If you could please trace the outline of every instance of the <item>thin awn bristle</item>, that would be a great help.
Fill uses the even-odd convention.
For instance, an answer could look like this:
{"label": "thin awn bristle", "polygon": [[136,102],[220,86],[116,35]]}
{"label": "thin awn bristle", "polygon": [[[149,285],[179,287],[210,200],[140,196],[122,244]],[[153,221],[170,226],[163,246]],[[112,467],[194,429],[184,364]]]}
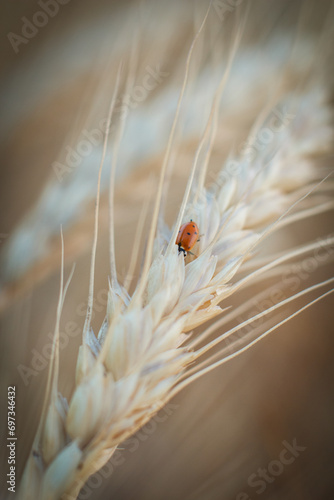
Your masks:
{"label": "thin awn bristle", "polygon": [[[48,411],[50,411],[51,406],[56,400],[58,396],[59,362],[59,344],[60,320],[62,311],[68,288],[73,276],[75,265],[72,268],[64,288],[64,243],[62,227],[60,231],[61,237],[61,261],[60,284],[59,294],[56,317],[56,321],[52,343],[52,347],[49,366],[48,370],[47,381],[40,418],[36,433],[31,448],[31,454],[38,453],[36,460],[40,459],[40,442],[43,441],[43,428],[45,425]],[[36,463],[32,461],[31,468],[25,469],[22,479],[22,488],[32,495],[31,498],[35,498],[35,487],[34,480],[36,480],[36,475],[38,468]]]}
{"label": "thin awn bristle", "polygon": [[[282,307],[296,300],[301,297],[322,287],[334,282],[334,278],[327,279],[329,280],[318,283],[307,288],[283,300],[246,320],[223,334],[219,336],[195,352],[196,359],[204,354],[217,345],[222,341],[251,323],[264,317]],[[187,345],[191,349],[197,345],[200,337],[193,342]],[[205,338],[205,331],[203,336]]]}
{"label": "thin awn bristle", "polygon": [[[59,328],[61,313],[64,301],[65,295],[63,287],[64,275],[64,241],[62,227],[60,232],[61,236],[61,261],[60,284],[58,303],[57,308],[56,321],[52,345],[51,357],[48,372],[47,382],[41,416],[39,428],[35,436],[39,436],[41,429],[41,423],[45,415],[51,389],[51,387],[54,382],[54,380],[57,384],[58,378],[59,353],[57,348],[59,340]],[[73,273],[72,273],[70,277],[71,278]]]}
{"label": "thin awn bristle", "polygon": [[187,347],[191,345],[192,349],[203,343],[203,342],[219,329],[225,325],[229,323],[239,317],[246,312],[263,298],[266,298],[270,292],[277,288],[277,284],[274,284],[258,293],[250,299],[241,303],[231,310],[226,314],[218,319],[215,323],[211,325],[202,332],[199,336],[193,339],[191,337],[187,343],[186,342]]}
{"label": "thin awn bristle", "polygon": [[[209,134],[210,128],[212,128],[212,132],[210,136],[207,154],[204,159],[202,167],[199,171],[197,191],[195,195],[194,202],[196,202],[199,196],[200,192],[204,185],[207,169],[217,129],[218,118],[220,101],[231,71],[232,65],[238,49],[245,26],[245,20],[243,25],[239,25],[227,63],[227,65],[213,99],[213,101],[210,113],[205,130],[197,150],[195,154],[193,170],[192,169],[189,185],[189,191],[191,186],[196,169],[200,154],[203,148]],[[182,220],[186,203],[188,198],[185,195],[184,199],[185,203],[184,204],[183,211],[180,209],[180,220]]]}
{"label": "thin awn bristle", "polygon": [[[162,165],[155,205],[148,239],[143,269],[140,281],[131,302],[131,308],[141,296],[144,290],[153,253],[154,236],[155,236],[158,219],[159,210],[162,197],[164,180],[171,153],[171,150],[179,117],[182,102],[188,81],[189,69],[191,60],[196,43],[202,31],[208,16],[211,5],[210,4],[200,27],[196,34],[189,50],[186,62],[183,82],[180,94],[178,100],[177,107],[174,118],[170,134],[168,139],[167,146]],[[175,229],[175,242],[177,229]]]}
{"label": "thin awn bristle", "polygon": [[[270,224],[249,249],[248,248],[247,254],[251,254],[254,249],[262,240],[266,238],[276,229],[278,225],[291,210],[296,207],[299,203],[305,199],[332,174],[331,172],[326,176],[318,183],[314,186],[304,195],[291,205],[271,224]],[[275,261],[270,262],[266,265],[262,266],[232,286],[231,293],[233,293],[238,289],[242,287],[246,283],[251,280],[256,276],[262,274],[269,269],[270,269],[279,263],[281,263],[293,256],[297,256],[301,253],[298,252],[304,253],[302,249],[298,249],[294,252],[290,252],[289,254],[281,255],[283,256]]]}
{"label": "thin awn bristle", "polygon": [[[271,258],[267,257],[262,257],[258,259],[254,259],[253,265],[250,260],[243,266],[242,271],[249,271],[252,269],[256,269],[260,266],[265,268],[266,277],[268,275],[267,273],[270,269],[277,268],[279,264],[283,263],[296,257],[299,257],[317,249],[320,247],[320,244],[325,247],[330,247],[334,242],[334,237],[330,237],[328,236],[325,241],[316,241],[308,244],[304,244],[300,246],[293,248],[288,252],[284,251],[273,254]],[[252,284],[256,282],[256,278],[252,277]],[[261,278],[261,273],[257,276]],[[331,257],[328,257],[329,262]]]}
{"label": "thin awn bristle", "polygon": [[[191,345],[192,349],[210,336],[218,329],[245,313],[249,308],[253,306],[264,298],[270,296],[271,291],[277,290],[277,282],[258,293],[250,299],[241,303],[228,313],[219,319],[212,325],[203,331],[198,337],[187,343],[187,347]],[[267,268],[266,272],[262,275],[259,275],[246,283],[245,287],[242,290],[251,285],[252,286],[260,280],[272,278],[283,273],[285,269],[290,269],[290,266],[285,268],[275,265],[275,267]],[[292,258],[296,256],[304,255],[320,247],[319,244],[314,243],[297,249],[292,252]],[[281,259],[285,262],[290,255],[283,254],[278,257],[273,256],[273,260],[272,264],[274,264],[274,260],[280,263]],[[329,240],[322,246],[327,247],[333,246],[334,241],[334,237]],[[262,262],[258,262],[258,266],[260,266]]]}
{"label": "thin awn bristle", "polygon": [[108,138],[110,130],[112,117],[115,104],[120,82],[120,77],[123,65],[121,61],[118,69],[114,91],[110,103],[107,118],[107,122],[106,131],[104,136],[102,154],[98,174],[97,189],[95,209],[94,228],[94,233],[92,253],[90,278],[88,303],[86,320],[84,330],[85,333],[90,328],[91,312],[93,304],[94,284],[94,280],[95,266],[98,232],[99,207],[101,184],[101,174],[106,155],[107,150]]}
{"label": "thin awn bristle", "polygon": [[[226,353],[231,354],[231,349],[236,346],[233,342],[227,346],[216,352],[215,352],[201,362],[192,366],[180,377],[180,383],[187,380],[188,378],[197,373],[202,373],[202,370],[207,367],[212,365],[214,362],[222,360]],[[271,318],[267,319],[264,323],[257,327],[252,329],[252,337],[257,337],[265,331],[278,323],[278,318],[281,318],[282,314],[276,315]],[[242,339],[238,338],[237,342],[244,341],[247,337],[247,333]]]}
{"label": "thin awn bristle", "polygon": [[[291,259],[305,254],[319,247],[319,242],[313,242],[313,243],[299,247],[294,250],[287,253],[283,254],[275,260],[271,261],[257,269],[250,274],[244,278],[235,283],[232,287],[232,293],[245,286],[249,282],[256,278],[275,267],[279,264],[283,263]],[[326,241],[327,247],[333,243],[334,238],[332,237]]]}
{"label": "thin awn bristle", "polygon": [[106,130],[103,143],[103,149],[98,173],[97,190],[95,208],[94,231],[90,273],[89,289],[87,310],[83,332],[83,344],[84,372],[87,366],[85,338],[90,329],[94,295],[94,283],[95,269],[96,253],[98,234],[99,207],[101,179],[102,170],[106,155],[109,132],[110,131],[111,121],[115,104],[119,86],[122,67],[122,61],[119,66],[116,79],[116,83],[109,107],[108,113]]}
{"label": "thin awn bristle", "polygon": [[[139,217],[138,221],[131,254],[130,261],[127,273],[125,278],[123,284],[124,289],[128,292],[133,279],[138,258],[140,246],[140,242],[144,227],[145,220],[146,220],[150,203],[150,198],[149,196],[145,198]],[[151,192],[151,190],[148,191]]]}
{"label": "thin awn bristle", "polygon": [[[132,44],[132,48],[130,56],[129,70],[125,87],[125,92],[122,98],[122,108],[124,107],[125,111],[121,115],[120,120],[113,145],[112,158],[110,171],[109,194],[109,250],[110,260],[111,286],[116,287],[118,283],[117,276],[115,254],[114,211],[114,201],[115,179],[119,150],[124,133],[126,121],[129,112],[129,108],[127,106],[123,106],[125,97],[128,95],[134,83],[135,77],[135,72],[137,57],[137,53],[135,41]],[[119,85],[119,79],[120,75],[119,73],[112,101],[114,107]]]}
{"label": "thin awn bristle", "polygon": [[[275,330],[282,326],[289,321],[303,312],[310,307],[334,292],[334,289],[331,289],[315,299],[311,301],[290,315],[267,330],[258,337],[245,346],[233,353],[223,358],[198,372],[197,372],[183,382],[180,383],[172,392],[171,398],[174,396],[191,383],[200,377],[208,373],[214,369],[229,361],[247,350]],[[318,285],[318,287],[329,283],[334,281],[334,278]]]}

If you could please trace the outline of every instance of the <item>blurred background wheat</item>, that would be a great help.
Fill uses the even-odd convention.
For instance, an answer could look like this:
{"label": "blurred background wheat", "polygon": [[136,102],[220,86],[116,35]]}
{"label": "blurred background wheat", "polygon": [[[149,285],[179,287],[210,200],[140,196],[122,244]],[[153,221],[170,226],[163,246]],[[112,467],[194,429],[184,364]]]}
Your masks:
{"label": "blurred background wheat", "polygon": [[[41,7],[34,1],[5,4],[1,18],[2,45],[1,194],[1,278],[0,299],[1,321],[1,415],[6,414],[6,386],[17,385],[18,475],[22,472],[38,422],[46,382],[48,333],[53,332],[59,288],[60,258],[60,223],[64,229],[66,273],[76,261],[76,269],[64,307],[61,330],[71,323],[74,333],[82,330],[87,299],[97,175],[102,146],[98,133],[90,152],[77,150],[79,142],[103,125],[121,59],[124,67],[117,106],[121,108],[124,95],[128,116],[119,156],[115,203],[116,257],[120,281],[126,274],[139,212],[146,197],[153,195],[175,109],[189,46],[203,16],[203,2],[72,2],[60,6],[57,12],[24,43],[8,37],[9,33],[21,34],[24,18],[32,20]],[[117,453],[107,469],[90,480],[79,498],[156,499],[240,499],[252,498],[317,500],[334,498],[333,362],[333,299],[329,297],[286,325],[241,356],[205,376],[174,398],[168,406]],[[251,127],[265,107],[282,96],[297,95],[306,87],[311,93],[322,86],[330,95],[333,89],[333,1],[242,1],[213,2],[210,21],[196,50],[173,158],[176,166],[170,182],[173,187],[165,205],[169,224],[177,213],[198,141],[229,53],[237,25],[247,14],[245,29],[223,98],[210,169],[216,172],[232,151],[241,152]],[[108,196],[105,189],[102,193],[95,288],[94,330],[98,329],[105,315],[108,268]],[[264,245],[266,252],[277,251],[333,233],[332,213],[326,213],[284,229]],[[258,493],[248,479],[280,456],[285,441],[292,443],[294,439],[305,449]],[[77,334],[65,336],[60,358],[60,390],[68,399],[73,391],[76,356],[81,337]],[[305,287],[333,275],[331,256],[316,268],[305,261],[291,270],[295,286]],[[320,168],[333,166],[333,154],[321,151],[313,159]],[[243,295],[244,301],[261,290],[260,286]],[[130,70],[134,76],[130,91],[125,84]],[[107,188],[109,164],[105,164],[103,184]],[[5,419],[1,421],[2,444],[6,436]],[[5,449],[2,470],[7,469]],[[134,272],[134,282],[139,272],[139,266]]]}

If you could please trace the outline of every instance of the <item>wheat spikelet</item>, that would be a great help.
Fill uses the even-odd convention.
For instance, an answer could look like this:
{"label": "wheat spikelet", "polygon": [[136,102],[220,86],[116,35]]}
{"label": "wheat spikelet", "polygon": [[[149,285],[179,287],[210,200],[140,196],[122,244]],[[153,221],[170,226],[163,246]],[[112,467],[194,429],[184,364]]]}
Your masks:
{"label": "wheat spikelet", "polygon": [[[230,158],[211,185],[204,184],[215,127],[219,99],[228,70],[218,88],[207,127],[199,146],[181,207],[173,228],[169,229],[163,221],[160,209],[180,105],[176,115],[163,164],[141,276],[132,295],[128,293],[129,283],[118,283],[113,245],[113,226],[111,230],[111,279],[107,312],[100,331],[96,337],[90,326],[94,286],[94,271],[98,221],[98,207],[97,203],[89,301],[82,343],[77,361],[75,390],[69,404],[57,393],[58,359],[57,344],[60,316],[65,294],[61,283],[53,357],[49,373],[49,381],[41,421],[25,471],[21,489],[21,498],[62,499],[75,498],[86,480],[107,461],[120,443],[142,426],[179,390],[209,370],[233,357],[303,310],[303,308],[266,329],[255,330],[246,338],[246,345],[231,354],[231,347],[223,348],[201,363],[189,367],[246,323],[209,340],[214,329],[223,326],[238,309],[226,314],[211,327],[195,337],[188,332],[224,312],[225,300],[269,273],[274,273],[290,260],[317,248],[317,242],[271,258],[269,262],[253,258],[254,251],[265,238],[284,225],[334,207],[326,196],[328,172],[316,168],[311,154],[329,152],[333,133],[328,118],[325,94],[319,85],[319,92],[305,90],[280,104],[289,107],[293,116],[287,126],[278,131],[269,146],[253,158],[241,157]],[[191,219],[195,220],[203,234],[194,249],[195,256],[179,254],[175,241],[179,225]],[[259,315],[254,316],[249,322],[265,317],[306,294],[332,284],[333,280],[327,280],[290,297]],[[262,121],[256,124],[249,142],[271,117],[266,109]],[[191,48],[180,98],[181,103],[187,80]],[[331,290],[307,304],[305,308],[328,294]],[[231,60],[239,40],[238,32]],[[112,99],[109,116],[111,121],[113,105]],[[233,174],[229,169],[232,160],[234,167]],[[328,239],[326,245],[332,244],[334,239]]]}

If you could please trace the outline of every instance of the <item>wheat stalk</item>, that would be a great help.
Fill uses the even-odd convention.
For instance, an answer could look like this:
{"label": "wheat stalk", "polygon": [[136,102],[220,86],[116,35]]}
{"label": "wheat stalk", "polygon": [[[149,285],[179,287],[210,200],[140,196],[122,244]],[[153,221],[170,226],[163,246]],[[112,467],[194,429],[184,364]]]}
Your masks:
{"label": "wheat stalk", "polygon": [[[328,119],[327,106],[321,86],[318,93],[303,90],[286,102],[295,116],[286,127],[276,133],[273,142],[253,159],[242,157],[233,158],[235,169],[232,176],[228,169],[231,159],[223,167],[211,185],[205,186],[205,179],[216,128],[219,99],[229,72],[229,64],[216,93],[208,123],[197,151],[181,207],[172,229],[163,222],[161,204],[165,191],[176,127],[187,82],[192,52],[203,27],[205,19],[190,49],[176,114],[163,163],[141,275],[132,296],[128,293],[130,278],[123,285],[117,281],[113,231],[111,227],[111,280],[106,317],[96,337],[91,328],[91,313],[93,304],[95,256],[98,230],[99,186],[98,189],[89,299],[82,343],[77,360],[75,389],[69,404],[58,392],[58,344],[60,316],[69,279],[63,291],[63,264],[52,359],[41,420],[23,476],[20,493],[21,498],[46,500],[75,498],[88,477],[104,465],[119,444],[147,422],[173,395],[205,373],[236,356],[287,321],[334,290],[330,289],[279,321],[274,316],[274,325],[265,324],[244,336],[244,345],[227,346],[217,350],[221,342],[248,324],[272,314],[303,296],[334,283],[331,279],[303,290],[212,339],[212,334],[248,307],[246,303],[223,315],[227,299],[257,281],[281,272],[285,264],[318,248],[318,241],[267,259],[254,259],[254,252],[264,239],[283,226],[332,208],[333,204],[326,196],[329,173],[317,168],[311,154],[329,151],[333,132]],[[191,219],[195,220],[203,234],[194,249],[195,256],[179,254],[175,242],[179,225]],[[219,315],[220,319],[196,337],[188,332]],[[271,115],[266,109],[251,133],[249,144]],[[113,212],[113,198],[115,161],[112,168],[111,185],[111,216]],[[237,33],[230,60],[231,64],[240,38],[241,28]],[[109,119],[110,124],[118,84],[110,106]],[[333,245],[333,238],[327,238],[325,245]],[[141,218],[137,236],[139,240],[142,227]],[[135,241],[133,263],[139,242]],[[98,175],[100,181],[103,157]],[[123,135],[120,127],[118,142]],[[311,142],[316,130],[316,141]]]}

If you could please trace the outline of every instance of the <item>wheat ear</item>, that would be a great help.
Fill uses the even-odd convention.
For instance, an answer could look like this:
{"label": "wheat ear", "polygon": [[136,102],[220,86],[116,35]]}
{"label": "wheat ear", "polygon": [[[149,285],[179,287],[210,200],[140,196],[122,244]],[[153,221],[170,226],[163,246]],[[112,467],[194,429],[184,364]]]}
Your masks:
{"label": "wheat ear", "polygon": [[[274,142],[254,159],[235,158],[236,170],[230,175],[225,164],[212,185],[205,187],[205,175],[196,157],[180,211],[173,228],[169,231],[159,216],[165,177],[169,161],[180,105],[186,84],[193,45],[186,66],[186,73],[177,112],[164,159],[142,272],[133,295],[128,294],[128,277],[125,287],[116,280],[114,253],[111,259],[112,276],[107,313],[99,333],[96,337],[90,325],[93,296],[94,268],[98,221],[98,207],[97,203],[88,310],[77,365],[75,389],[68,405],[57,390],[58,368],[57,340],[61,310],[64,299],[62,280],[58,309],[53,356],[50,367],[48,387],[40,425],[25,470],[20,494],[21,498],[46,500],[75,499],[88,477],[105,464],[119,444],[143,425],[176,393],[203,374],[236,356],[303,310],[334,291],[332,287],[278,322],[276,317],[270,326],[270,315],[310,293],[332,286],[334,278],[301,291],[239,325],[211,338],[216,328],[222,328],[248,304],[243,304],[223,316],[227,299],[251,284],[281,271],[286,263],[318,248],[320,243],[314,242],[270,259],[253,258],[255,251],[261,242],[279,228],[333,207],[326,197],[326,189],[333,189],[328,179],[330,173],[319,171],[311,157],[313,153],[329,151],[333,132],[328,120],[325,100],[304,91],[287,102],[294,109],[295,118],[284,128],[276,133]],[[179,254],[175,239],[180,223],[195,219],[203,235],[194,250],[196,257]],[[243,345],[236,343],[212,352],[223,340],[253,321],[269,317],[263,326],[244,336]],[[221,319],[196,337],[188,332],[219,315]],[[316,129],[316,139],[305,153],[304,146]],[[214,134],[214,119],[218,104],[214,102],[210,123]],[[206,128],[200,148],[209,140]],[[328,238],[322,246],[332,246],[333,238]],[[204,166],[208,164],[211,149],[209,146]],[[200,357],[208,354],[208,358],[196,365]],[[318,203],[319,192],[326,199]],[[264,112],[262,126],[269,116]]]}

